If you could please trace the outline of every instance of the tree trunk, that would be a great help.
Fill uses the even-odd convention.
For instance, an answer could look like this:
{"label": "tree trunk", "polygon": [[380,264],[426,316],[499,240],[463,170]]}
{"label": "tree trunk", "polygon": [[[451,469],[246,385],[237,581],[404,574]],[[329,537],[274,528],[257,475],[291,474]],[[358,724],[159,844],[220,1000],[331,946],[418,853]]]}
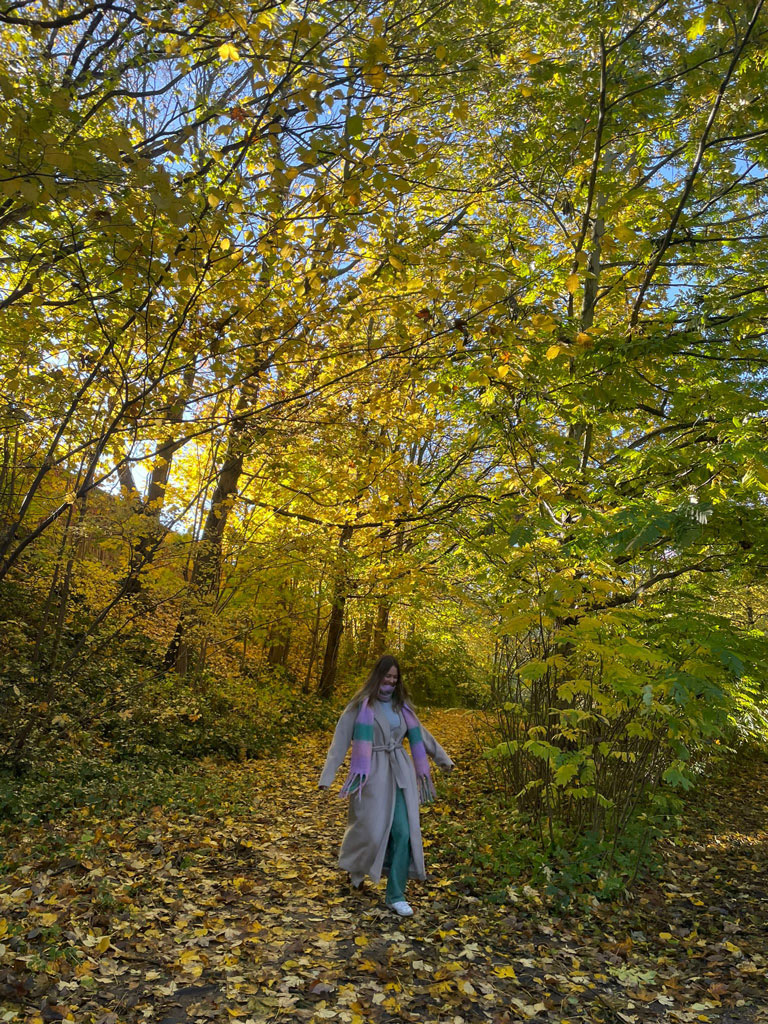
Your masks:
{"label": "tree trunk", "polygon": [[359,636],[357,654],[355,662],[357,669],[362,669],[366,664],[369,658],[374,626],[374,611],[365,609],[364,617]]}
{"label": "tree trunk", "polygon": [[296,581],[292,580],[288,595],[282,594],[278,600],[279,616],[270,633],[270,645],[267,657],[267,663],[274,667],[287,667],[287,661],[291,643],[294,600],[297,587]]}
{"label": "tree trunk", "polygon": [[312,672],[319,643],[322,608],[322,598],[325,576],[325,569],[328,562],[324,562],[318,582],[317,591],[317,598],[314,618],[310,641],[310,646],[306,671],[304,681],[302,687],[302,692],[306,694],[310,693],[310,684]]}
{"label": "tree trunk", "polygon": [[[219,471],[216,484],[193,565],[190,580],[191,598],[206,601],[219,588],[222,543],[229,511],[237,494],[246,452],[254,434],[249,418],[242,413],[254,403],[258,392],[259,375],[266,365],[266,361],[259,361],[245,378],[232,421],[224,460]],[[188,625],[194,612],[184,611],[180,617],[175,633],[164,658],[164,665],[184,674],[193,663],[186,639]]]}
{"label": "tree trunk", "polygon": [[377,659],[382,656],[386,648],[391,607],[390,601],[388,597],[384,597],[379,602],[377,609],[377,615],[373,635],[373,646],[372,655]]}
{"label": "tree trunk", "polygon": [[[385,584],[384,594],[380,597],[377,609],[377,613],[373,636],[372,655],[378,659],[384,653],[387,643],[390,617],[392,605],[391,588],[392,584],[390,582]],[[401,525],[396,534],[394,549],[395,554],[399,556],[405,548],[405,536],[404,529]]]}
{"label": "tree trunk", "polygon": [[[184,443],[172,435],[169,439],[157,445],[153,460],[153,468],[148,482],[147,495],[142,511],[148,517],[147,530],[141,534],[138,546],[139,570],[151,564],[166,532],[160,520],[160,515],[164,505],[167,488],[174,456]],[[182,424],[188,396],[192,389],[196,374],[196,366],[193,364],[184,375],[182,388],[176,398],[169,412],[168,421],[175,429]],[[142,582],[138,574],[135,579],[135,588],[137,592],[142,590]]]}
{"label": "tree trunk", "polygon": [[353,531],[351,525],[345,525],[342,529],[338,545],[340,564],[334,589],[326,646],[322,669],[317,691],[318,695],[327,700],[333,695],[336,678],[339,648],[344,626],[344,615],[349,583],[347,569],[344,563],[346,554]]}

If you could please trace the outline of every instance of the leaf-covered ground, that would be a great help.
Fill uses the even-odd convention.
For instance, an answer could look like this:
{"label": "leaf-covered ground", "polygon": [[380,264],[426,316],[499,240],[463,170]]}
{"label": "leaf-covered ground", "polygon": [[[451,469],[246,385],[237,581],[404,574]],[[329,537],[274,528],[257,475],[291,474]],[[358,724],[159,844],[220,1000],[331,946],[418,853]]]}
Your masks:
{"label": "leaf-covered ground", "polygon": [[638,886],[632,900],[561,919],[545,909],[534,890],[517,885],[506,903],[489,903],[468,890],[439,822],[452,815],[458,830],[472,830],[472,793],[483,781],[483,767],[472,753],[472,718],[466,711],[435,712],[425,720],[457,760],[457,774],[439,780],[442,800],[422,817],[431,879],[408,888],[416,916],[400,920],[382,905],[383,884],[352,894],[334,864],[344,824],[345,805],[314,788],[329,737],[302,740],[297,754],[226,769],[210,767],[209,799],[184,811],[161,806],[113,820],[82,810],[62,823],[4,830],[5,860],[12,868],[0,882],[0,1020],[175,1024],[194,1021],[421,1022],[600,1022],[693,1021],[747,1024],[768,1019],[768,762],[756,756],[729,762],[723,776],[703,789],[687,832],[666,848],[663,877]]}

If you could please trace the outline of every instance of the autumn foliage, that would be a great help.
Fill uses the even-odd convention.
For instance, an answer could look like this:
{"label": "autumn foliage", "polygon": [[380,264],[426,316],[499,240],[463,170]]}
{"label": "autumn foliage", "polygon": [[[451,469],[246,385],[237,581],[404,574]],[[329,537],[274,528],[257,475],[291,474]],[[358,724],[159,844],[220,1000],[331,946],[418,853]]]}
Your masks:
{"label": "autumn foliage", "polygon": [[244,760],[327,723],[374,656],[389,648],[401,654],[417,703],[485,709],[485,764],[498,802],[540,850],[584,851],[587,875],[631,877],[714,747],[764,738],[768,451],[766,412],[766,16],[762,5],[591,3],[586,6],[505,4],[480,0],[326,0],[313,4],[79,4],[7,4],[0,11],[0,304],[4,321],[0,346],[0,690],[5,814],[16,819],[39,812],[52,776],[93,779],[104,765],[217,755]]}

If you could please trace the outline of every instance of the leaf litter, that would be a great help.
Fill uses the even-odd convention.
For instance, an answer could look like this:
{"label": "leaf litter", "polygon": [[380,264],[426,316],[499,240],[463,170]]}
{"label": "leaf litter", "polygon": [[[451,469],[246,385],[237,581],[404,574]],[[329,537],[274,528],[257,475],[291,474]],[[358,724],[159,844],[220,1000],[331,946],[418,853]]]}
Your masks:
{"label": "leaf litter", "polygon": [[490,903],[482,886],[467,887],[446,836],[475,828],[472,796],[483,783],[483,766],[476,752],[472,714],[464,711],[433,711],[425,720],[458,761],[455,776],[439,780],[441,802],[422,817],[429,879],[408,884],[415,917],[400,920],[383,906],[383,882],[354,893],[334,865],[345,822],[345,804],[315,790],[329,736],[310,736],[291,756],[209,769],[233,796],[196,811],[157,806],[147,814],[98,815],[85,808],[65,822],[4,827],[2,836],[8,870],[0,882],[0,1021],[74,1021],[78,1024],[186,1024],[193,1021],[262,1021],[419,1022],[438,1024],[581,1022],[640,1024],[650,1021],[756,1024],[768,1020],[768,763],[759,753],[728,761],[692,806],[682,833],[664,843],[662,876],[637,884],[628,898],[566,915],[553,909],[523,879],[510,879],[508,899]]}

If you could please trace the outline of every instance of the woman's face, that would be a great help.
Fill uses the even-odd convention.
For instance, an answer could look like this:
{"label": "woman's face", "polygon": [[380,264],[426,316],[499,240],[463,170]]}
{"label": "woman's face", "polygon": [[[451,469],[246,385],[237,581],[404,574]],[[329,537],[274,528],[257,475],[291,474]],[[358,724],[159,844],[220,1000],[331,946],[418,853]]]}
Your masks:
{"label": "woman's face", "polygon": [[398,669],[393,665],[387,672],[381,680],[379,686],[379,695],[386,698],[391,696],[398,681]]}

